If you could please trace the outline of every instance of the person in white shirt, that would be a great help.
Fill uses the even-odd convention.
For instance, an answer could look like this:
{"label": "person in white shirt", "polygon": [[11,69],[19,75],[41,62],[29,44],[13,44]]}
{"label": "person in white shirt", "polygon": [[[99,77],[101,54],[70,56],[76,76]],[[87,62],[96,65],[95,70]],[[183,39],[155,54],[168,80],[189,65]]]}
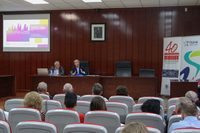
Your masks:
{"label": "person in white shirt", "polygon": [[198,119],[198,111],[197,106],[193,103],[182,103],[183,105],[181,107],[182,118],[183,120],[179,122],[174,123],[171,125],[169,130],[168,133],[170,133],[174,130],[180,128],[186,128],[190,127],[195,128],[200,128],[200,121]]}

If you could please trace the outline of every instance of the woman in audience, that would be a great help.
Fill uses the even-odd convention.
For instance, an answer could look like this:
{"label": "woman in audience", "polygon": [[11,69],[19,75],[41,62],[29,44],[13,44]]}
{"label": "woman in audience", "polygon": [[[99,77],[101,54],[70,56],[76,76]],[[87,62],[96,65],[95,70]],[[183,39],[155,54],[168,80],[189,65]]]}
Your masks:
{"label": "woman in audience", "polygon": [[[42,110],[42,100],[43,100],[40,95],[36,92],[34,91],[30,91],[32,92],[27,93],[24,98],[23,105],[25,107],[29,107],[37,109],[40,111]],[[45,115],[42,111],[41,113],[43,122],[45,119]]]}
{"label": "woman in audience", "polygon": [[103,98],[99,97],[94,97],[91,102],[90,107],[90,111],[97,110],[107,110],[106,104]]}
{"label": "woman in audience", "polygon": [[128,96],[128,89],[124,86],[121,85],[117,87],[116,91],[116,95]]}
{"label": "woman in audience", "polygon": [[160,101],[155,99],[150,99],[146,101],[145,101],[141,107],[142,112],[148,112],[153,113],[160,114]]}
{"label": "woman in audience", "polygon": [[123,133],[149,133],[149,132],[144,124],[137,122],[132,122],[130,123],[124,127],[124,129],[120,132]]}

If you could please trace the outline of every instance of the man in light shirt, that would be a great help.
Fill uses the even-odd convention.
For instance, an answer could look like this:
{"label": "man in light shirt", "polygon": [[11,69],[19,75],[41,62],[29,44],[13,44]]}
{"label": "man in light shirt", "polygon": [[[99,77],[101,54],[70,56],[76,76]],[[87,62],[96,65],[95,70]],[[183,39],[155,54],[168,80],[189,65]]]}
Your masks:
{"label": "man in light shirt", "polygon": [[198,111],[197,106],[193,103],[181,103],[183,104],[181,109],[182,117],[183,120],[179,122],[173,123],[170,128],[168,132],[169,133],[170,133],[174,130],[178,128],[186,128],[190,127],[195,128],[200,128],[200,121],[198,119]]}

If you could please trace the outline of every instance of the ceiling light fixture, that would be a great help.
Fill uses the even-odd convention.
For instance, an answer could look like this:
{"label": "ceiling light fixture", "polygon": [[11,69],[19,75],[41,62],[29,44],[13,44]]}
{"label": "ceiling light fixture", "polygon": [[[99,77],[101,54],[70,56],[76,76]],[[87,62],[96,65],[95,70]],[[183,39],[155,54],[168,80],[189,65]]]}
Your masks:
{"label": "ceiling light fixture", "polygon": [[23,0],[32,4],[49,4],[49,3],[43,0]]}
{"label": "ceiling light fixture", "polygon": [[102,2],[102,0],[81,0],[86,3],[98,2]]}

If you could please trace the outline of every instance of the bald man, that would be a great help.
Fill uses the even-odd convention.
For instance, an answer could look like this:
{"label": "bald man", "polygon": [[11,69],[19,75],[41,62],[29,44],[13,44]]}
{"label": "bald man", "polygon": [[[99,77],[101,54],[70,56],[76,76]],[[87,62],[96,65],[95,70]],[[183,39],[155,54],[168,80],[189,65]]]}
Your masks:
{"label": "bald man", "polygon": [[185,95],[185,97],[189,98],[192,102],[193,103],[195,104],[199,99],[198,100],[198,96],[196,92],[192,91],[188,91]]}
{"label": "bald man", "polygon": [[73,92],[74,91],[73,87],[70,83],[66,83],[63,87],[63,92],[65,93],[69,92]]}

